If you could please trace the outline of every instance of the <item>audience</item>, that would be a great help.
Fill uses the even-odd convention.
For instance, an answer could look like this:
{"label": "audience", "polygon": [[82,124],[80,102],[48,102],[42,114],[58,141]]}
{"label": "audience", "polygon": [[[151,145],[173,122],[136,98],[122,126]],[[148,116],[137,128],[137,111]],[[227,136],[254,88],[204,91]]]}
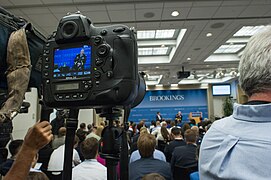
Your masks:
{"label": "audience", "polygon": [[0,174],[4,176],[6,175],[12,166],[14,161],[15,161],[17,154],[19,151],[23,143],[23,140],[15,140],[11,141],[8,147],[9,149],[9,151],[11,155],[12,156],[0,165]]}
{"label": "audience", "polygon": [[51,121],[52,131],[53,135],[56,136],[58,135],[58,132],[61,127],[64,127],[65,121],[65,114],[68,113],[64,110],[57,110],[56,113],[56,118]]}
{"label": "audience", "polygon": [[151,174],[146,174],[148,175],[143,176],[142,180],[165,180],[165,178],[159,174],[157,173],[149,173]]}
{"label": "audience", "polygon": [[171,135],[173,136],[174,140],[170,142],[170,143],[165,146],[165,150],[164,151],[166,158],[167,162],[169,162],[170,164],[171,160],[172,154],[175,148],[176,147],[181,146],[185,146],[186,144],[186,143],[183,138],[181,134],[181,129],[177,127],[175,127],[171,129]]}
{"label": "audience", "polygon": [[73,168],[72,179],[75,180],[106,180],[107,178],[107,168],[98,162],[97,163],[98,147],[98,143],[97,139],[92,137],[93,138],[88,138],[81,143],[81,151],[85,159],[85,161]]}
{"label": "audience", "polygon": [[138,140],[138,149],[141,157],[142,158],[138,160],[129,164],[129,180],[140,180],[144,175],[152,173],[157,173],[161,175],[167,179],[167,180],[171,180],[171,174],[170,165],[167,163],[163,161],[156,159],[153,158],[153,153],[155,149],[156,143],[155,137],[150,134],[146,133],[142,135],[141,135]]}
{"label": "audience", "polygon": [[198,162],[197,160],[197,156],[196,155],[197,151],[196,138],[197,138],[196,134],[193,130],[189,129],[184,133],[185,140],[187,144],[188,145],[176,147],[173,152],[172,154],[171,163],[171,167],[174,172],[174,170],[175,167],[186,168],[192,167],[196,167]]}
{"label": "audience", "polygon": [[239,82],[241,87],[248,97],[248,102],[243,105],[239,104],[234,104],[233,113],[231,116],[215,121],[205,135],[202,141],[199,162],[199,168],[200,179],[216,180],[217,179],[253,179],[269,180],[271,176],[271,166],[268,165],[271,160],[270,152],[271,148],[271,141],[269,137],[271,124],[271,28],[269,27],[264,31],[251,37],[243,53],[239,65]]}
{"label": "audience", "polygon": [[64,127],[62,127],[59,129],[58,136],[55,136],[52,142],[52,148],[55,149],[56,149],[60,146],[64,144],[65,144],[66,130],[66,128]]}
{"label": "audience", "polygon": [[80,127],[76,132],[77,137],[79,138],[79,142],[83,142],[81,141],[85,140],[86,136],[88,133],[86,129],[86,124],[85,123],[81,123],[79,127]]}
{"label": "audience", "polygon": [[53,136],[51,131],[52,127],[49,122],[45,121],[41,122],[39,122],[35,124],[32,128],[29,129],[24,139],[24,141],[11,168],[7,174],[3,179],[4,180],[18,180],[27,179],[32,162],[38,151],[52,140]]}
{"label": "audience", "polygon": [[[59,175],[63,171],[64,157],[65,148],[65,144],[59,147],[60,148],[55,149],[51,155],[48,166],[48,171],[51,171],[53,175]],[[78,165],[81,161],[78,153],[75,149],[77,146],[79,142],[79,138],[76,136],[75,135],[74,141],[73,158],[73,166],[74,166]]]}
{"label": "audience", "polygon": [[91,133],[86,136],[86,139],[89,138],[93,137],[97,139],[98,142],[101,138],[101,137],[96,134],[97,130],[97,127],[95,126],[93,126]]}

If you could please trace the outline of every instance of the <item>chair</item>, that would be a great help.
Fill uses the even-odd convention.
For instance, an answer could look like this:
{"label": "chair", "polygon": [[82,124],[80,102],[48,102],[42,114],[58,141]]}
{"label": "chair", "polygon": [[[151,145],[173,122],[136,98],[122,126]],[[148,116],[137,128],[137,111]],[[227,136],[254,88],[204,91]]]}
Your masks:
{"label": "chair", "polygon": [[198,171],[198,166],[189,167],[183,168],[185,167],[179,167],[175,166],[173,170],[173,179],[176,180],[190,180],[190,174],[196,171]]}

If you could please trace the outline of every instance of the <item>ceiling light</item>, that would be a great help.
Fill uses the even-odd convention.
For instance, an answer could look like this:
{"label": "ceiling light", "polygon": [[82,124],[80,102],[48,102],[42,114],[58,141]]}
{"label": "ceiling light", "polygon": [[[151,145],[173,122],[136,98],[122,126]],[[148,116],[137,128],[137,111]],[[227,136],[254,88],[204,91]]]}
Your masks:
{"label": "ceiling light", "polygon": [[211,37],[212,35],[212,33],[208,33],[207,32],[206,37]]}
{"label": "ceiling light", "polygon": [[160,47],[156,47],[158,48],[153,48],[153,55],[166,55],[168,50],[168,47],[162,47],[164,48]]}
{"label": "ceiling light", "polygon": [[236,53],[246,46],[245,44],[235,44],[231,45],[230,44],[226,45],[222,45],[213,53],[215,54],[226,53],[224,54],[229,53]]}
{"label": "ceiling light", "polygon": [[187,61],[190,61],[192,59],[189,57],[188,56]]}
{"label": "ceiling light", "polygon": [[145,31],[137,31],[137,38],[140,39],[153,39],[155,36],[155,30],[147,30]]}
{"label": "ceiling light", "polygon": [[156,39],[171,38],[174,36],[175,30],[176,29],[170,29],[166,30],[156,30],[155,40]]}
{"label": "ceiling light", "polygon": [[179,13],[178,11],[173,11],[171,14],[171,16],[176,17],[180,14]]}
{"label": "ceiling light", "polygon": [[154,67],[157,69],[159,69],[159,66]]}
{"label": "ceiling light", "polygon": [[141,56],[152,55],[152,48],[138,48],[138,55]]}
{"label": "ceiling light", "polygon": [[161,47],[164,48],[165,46],[165,44],[162,44]]}
{"label": "ceiling light", "polygon": [[233,35],[234,37],[247,36],[251,36],[255,34],[264,28],[268,26],[264,26],[262,25],[260,26],[244,26]]}

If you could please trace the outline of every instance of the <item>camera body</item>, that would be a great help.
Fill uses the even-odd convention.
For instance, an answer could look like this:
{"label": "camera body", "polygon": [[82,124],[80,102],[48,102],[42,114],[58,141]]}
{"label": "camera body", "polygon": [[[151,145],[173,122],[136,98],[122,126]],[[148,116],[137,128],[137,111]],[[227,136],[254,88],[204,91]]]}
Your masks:
{"label": "camera body", "polygon": [[114,107],[130,105],[134,106],[140,102],[143,98],[145,93],[145,83],[143,79],[138,73],[138,61],[137,44],[134,31],[123,25],[113,25],[102,27],[96,27],[92,25],[90,20],[81,14],[74,14],[63,17],[60,21],[56,32],[50,37],[45,45],[44,50],[42,68],[42,92],[44,104],[50,107],[55,107],[68,108],[72,107],[83,108],[87,108],[91,107],[95,108]]}

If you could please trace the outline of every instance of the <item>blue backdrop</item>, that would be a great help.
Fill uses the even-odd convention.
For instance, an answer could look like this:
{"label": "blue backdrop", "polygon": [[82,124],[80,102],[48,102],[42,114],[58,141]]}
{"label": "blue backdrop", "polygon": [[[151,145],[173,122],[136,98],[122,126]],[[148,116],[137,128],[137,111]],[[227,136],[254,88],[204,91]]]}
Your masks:
{"label": "blue backdrop", "polygon": [[129,118],[129,120],[137,123],[141,120],[145,120],[146,124],[150,124],[151,121],[155,119],[157,112],[160,112],[163,118],[167,120],[174,120],[176,115],[178,111],[181,111],[183,116],[183,121],[189,121],[189,112],[202,112],[203,118],[208,118],[207,89],[198,89],[196,90],[167,90],[151,91],[147,91],[143,100],[137,107],[132,109]]}

